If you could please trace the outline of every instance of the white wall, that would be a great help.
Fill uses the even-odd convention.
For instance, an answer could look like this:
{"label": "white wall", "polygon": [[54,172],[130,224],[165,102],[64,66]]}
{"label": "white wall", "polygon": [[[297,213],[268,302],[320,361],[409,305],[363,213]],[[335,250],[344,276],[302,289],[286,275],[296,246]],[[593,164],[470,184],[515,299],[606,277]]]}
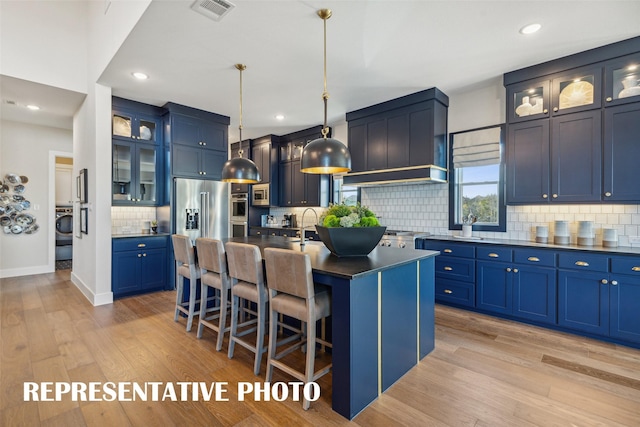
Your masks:
{"label": "white wall", "polygon": [[2,0],[0,4],[0,26],[2,33],[0,40],[0,49],[2,56],[0,63],[0,74],[83,93],[87,91],[87,61],[86,14],[88,1],[8,1]]}
{"label": "white wall", "polygon": [[35,216],[40,228],[35,234],[7,235],[0,230],[0,277],[9,277],[54,271],[54,266],[50,261],[54,247],[50,237],[54,235],[55,213],[49,208],[55,205],[55,194],[50,192],[50,162],[49,151],[71,152],[73,147],[72,132],[68,130],[1,120],[0,125],[0,174],[3,178],[8,173],[15,173],[29,178],[24,195],[31,203],[31,207],[27,212]]}

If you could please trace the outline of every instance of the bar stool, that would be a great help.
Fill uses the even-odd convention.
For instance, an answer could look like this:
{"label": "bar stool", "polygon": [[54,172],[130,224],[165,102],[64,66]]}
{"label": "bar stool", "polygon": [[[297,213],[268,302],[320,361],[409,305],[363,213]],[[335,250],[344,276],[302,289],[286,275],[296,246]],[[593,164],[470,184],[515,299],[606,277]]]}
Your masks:
{"label": "bar stool", "polygon": [[[200,339],[205,326],[217,332],[216,350],[221,351],[224,335],[230,328],[225,326],[229,301],[230,281],[227,270],[227,264],[225,250],[222,241],[208,238],[196,238],[196,247],[198,258],[198,263],[201,273],[201,299],[207,296],[210,288],[213,290],[213,298],[207,300],[217,301],[219,304],[208,307],[208,303],[201,303],[198,326],[197,338]],[[217,325],[213,322],[218,319]]]}
{"label": "bar stool", "polygon": [[[194,249],[191,241],[188,236],[173,234],[172,241],[176,266],[176,274],[177,278],[176,289],[176,304],[174,321],[178,322],[179,313],[181,312],[187,315],[187,322],[186,329],[188,333],[191,330],[193,319],[196,314],[195,309],[196,303],[199,302],[196,295],[197,291],[197,281],[200,277],[200,269],[195,259]],[[189,300],[183,303],[184,291],[184,278],[189,279]]]}
{"label": "bar stool", "polygon": [[[235,342],[255,353],[254,370],[255,375],[259,375],[262,356],[266,351],[264,340],[268,297],[264,278],[262,257],[258,246],[242,243],[230,242],[225,245],[230,279],[231,279],[231,297],[232,301],[231,324],[228,354],[229,359],[233,357]],[[254,313],[254,318],[238,324],[240,298],[255,303],[257,307]],[[240,338],[255,331],[257,332],[256,343],[251,343]],[[238,328],[243,328],[239,333]]]}
{"label": "bar stool", "polygon": [[[278,313],[295,318],[306,324],[306,339],[290,346],[279,353],[276,353],[278,345],[277,338],[277,322],[270,323],[268,349],[266,381],[270,383],[274,367],[279,369],[306,383],[312,382],[326,374],[331,370],[332,364],[318,371],[314,371],[316,348],[316,342],[328,347],[332,345],[316,336],[316,322],[331,315],[331,297],[329,288],[322,285],[314,285],[309,255],[298,251],[273,248],[264,248],[266,270],[267,274],[270,311],[270,318],[275,320]],[[298,371],[278,360],[306,344],[306,361],[304,373]],[[311,403],[303,398],[303,409],[307,410]]]}

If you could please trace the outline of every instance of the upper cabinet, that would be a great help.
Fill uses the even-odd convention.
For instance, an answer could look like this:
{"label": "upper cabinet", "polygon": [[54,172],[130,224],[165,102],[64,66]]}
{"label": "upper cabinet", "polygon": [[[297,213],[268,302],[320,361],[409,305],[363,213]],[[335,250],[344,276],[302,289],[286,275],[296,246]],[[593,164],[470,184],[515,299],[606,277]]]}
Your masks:
{"label": "upper cabinet", "polygon": [[605,65],[605,106],[607,107],[627,103],[640,101],[640,53],[608,61]]}
{"label": "upper cabinet", "polygon": [[153,206],[161,204],[163,193],[162,174],[164,162],[161,153],[160,143],[162,138],[161,115],[163,109],[153,106],[115,97],[111,100],[113,105],[112,118],[112,205],[144,205]]}
{"label": "upper cabinet", "polygon": [[[307,174],[300,171],[300,156],[303,146],[308,142],[321,137],[322,126],[318,126],[283,136],[279,144],[279,205],[285,207],[328,206],[330,195],[330,175]],[[332,137],[330,132],[327,137]]]}
{"label": "upper cabinet", "polygon": [[436,88],[426,90],[359,110],[347,113],[349,140],[349,148],[352,159],[352,169],[343,179],[345,184],[356,185],[365,185],[395,181],[411,181],[432,180],[438,182],[447,182],[447,119],[448,97]]}
{"label": "upper cabinet", "polygon": [[506,149],[507,193],[506,200],[508,204],[622,202],[639,202],[640,190],[629,174],[635,167],[632,162],[640,153],[634,140],[640,130],[640,107],[636,104],[624,106],[619,104],[637,103],[640,98],[640,37],[628,40],[505,74],[504,78],[507,94],[507,134]]}
{"label": "upper cabinet", "polygon": [[220,179],[223,166],[227,159],[228,143],[228,126],[231,121],[228,117],[168,102],[165,106],[167,110],[165,118],[165,141],[170,145],[171,157],[170,174],[175,177],[198,178],[216,180]]}

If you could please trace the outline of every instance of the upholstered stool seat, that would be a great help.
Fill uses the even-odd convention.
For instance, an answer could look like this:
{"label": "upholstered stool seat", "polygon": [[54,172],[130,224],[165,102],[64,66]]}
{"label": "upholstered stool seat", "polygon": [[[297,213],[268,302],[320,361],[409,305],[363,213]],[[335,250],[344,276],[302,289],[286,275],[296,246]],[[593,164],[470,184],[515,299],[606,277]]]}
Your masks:
{"label": "upholstered stool seat", "polygon": [[[176,300],[174,321],[178,322],[179,314],[183,312],[187,317],[186,331],[191,331],[193,320],[196,313],[195,307],[199,301],[197,298],[197,281],[201,276],[200,268],[196,262],[194,249],[191,241],[188,236],[173,234],[172,241],[176,266]],[[189,297],[188,301],[184,302],[184,279],[189,279]]]}
{"label": "upholstered stool seat", "polygon": [[[254,368],[254,374],[259,375],[262,356],[267,351],[264,342],[264,338],[266,327],[266,315],[268,299],[263,269],[263,261],[258,246],[234,242],[230,242],[225,245],[229,274],[231,281],[231,325],[229,341],[228,357],[232,359],[234,352],[234,347],[236,343],[255,353]],[[255,317],[239,324],[240,305],[240,299],[256,303]],[[256,331],[256,340],[254,344],[241,338]]]}
{"label": "upholstered stool seat", "polygon": [[[331,344],[324,341],[316,336],[316,322],[331,315],[331,299],[330,288],[322,285],[314,285],[309,255],[298,251],[273,248],[265,248],[264,252],[268,285],[270,319],[276,319],[279,313],[301,320],[303,327],[303,341],[299,341],[277,354],[277,347],[289,341],[288,339],[277,342],[277,325],[275,321],[270,324],[268,348],[266,381],[270,383],[274,367],[283,371],[297,379],[306,383],[312,382],[329,372],[332,366],[331,364],[315,372],[316,342],[331,348]],[[306,344],[306,360],[304,374],[287,365],[280,359]],[[311,404],[308,400],[303,399],[303,409],[307,410]]]}
{"label": "upholstered stool seat", "polygon": [[[221,350],[225,333],[231,329],[226,326],[227,311],[229,302],[230,280],[228,273],[225,249],[221,241],[208,238],[197,238],[196,243],[198,262],[201,272],[201,299],[207,299],[207,303],[201,303],[198,327],[197,338],[202,338],[203,328],[207,327],[217,332],[216,351]],[[213,293],[213,298],[206,298],[209,294],[209,288]],[[208,303],[214,301],[213,305]]]}

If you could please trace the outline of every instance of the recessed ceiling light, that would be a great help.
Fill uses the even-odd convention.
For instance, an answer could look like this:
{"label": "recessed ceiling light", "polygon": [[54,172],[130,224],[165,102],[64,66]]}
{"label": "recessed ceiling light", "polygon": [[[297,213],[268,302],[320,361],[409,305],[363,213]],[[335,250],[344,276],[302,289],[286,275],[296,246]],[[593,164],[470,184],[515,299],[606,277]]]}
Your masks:
{"label": "recessed ceiling light", "polygon": [[278,121],[284,120],[285,116],[281,114],[278,114],[275,116],[276,120],[280,120]]}
{"label": "recessed ceiling light", "polygon": [[540,30],[542,26],[542,25],[537,23],[533,23],[525,26],[520,29],[520,33],[525,35],[532,34]]}
{"label": "recessed ceiling light", "polygon": [[135,78],[140,80],[144,80],[148,79],[149,76],[147,74],[140,72],[133,72],[132,74]]}
{"label": "recessed ceiling light", "polygon": [[40,107],[39,106],[32,104],[30,104],[25,107],[31,110],[34,111],[36,111],[40,109]]}

